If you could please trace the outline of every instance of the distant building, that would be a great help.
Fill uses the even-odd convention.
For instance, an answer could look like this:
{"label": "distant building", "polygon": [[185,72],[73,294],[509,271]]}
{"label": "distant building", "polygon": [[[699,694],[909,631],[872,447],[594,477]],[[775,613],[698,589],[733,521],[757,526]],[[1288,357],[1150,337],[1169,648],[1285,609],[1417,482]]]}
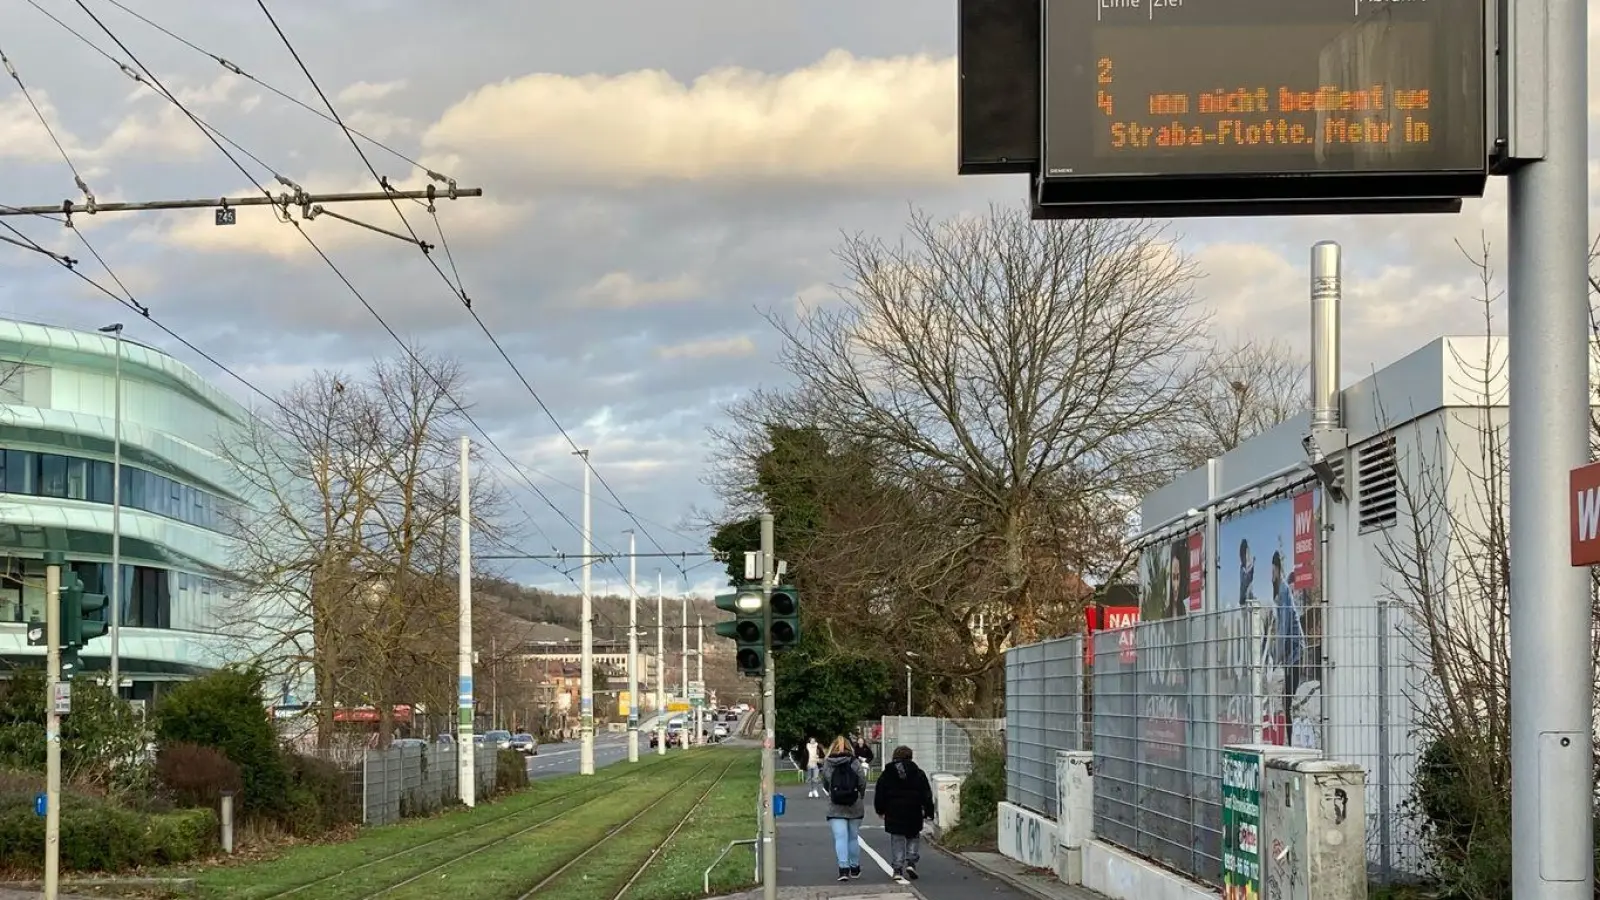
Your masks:
{"label": "distant building", "polygon": [[[234,432],[248,421],[249,412],[182,363],[155,349],[125,338],[120,343],[123,392],[121,493],[120,654],[125,697],[153,700],[161,684],[202,674],[228,659],[229,648],[217,633],[217,610],[224,600],[230,545],[224,526],[230,506],[242,503],[231,468],[216,452],[217,437]],[[42,552],[61,549],[90,592],[111,593],[112,482],[118,342],[114,336],[0,319],[0,658],[13,662],[41,657],[43,649],[26,645],[26,622],[43,616],[45,597]],[[96,639],[81,657],[85,674],[108,668],[110,639]]]}

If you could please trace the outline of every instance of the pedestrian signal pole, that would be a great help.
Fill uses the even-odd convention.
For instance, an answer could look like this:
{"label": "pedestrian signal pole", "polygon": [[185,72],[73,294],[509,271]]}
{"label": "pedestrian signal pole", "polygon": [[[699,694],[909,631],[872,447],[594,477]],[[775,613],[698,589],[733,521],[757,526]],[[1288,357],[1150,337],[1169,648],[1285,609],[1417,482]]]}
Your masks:
{"label": "pedestrian signal pole", "polygon": [[775,664],[772,649],[772,597],[776,575],[774,521],[772,513],[762,513],[760,525],[761,559],[762,572],[763,668],[762,702],[764,735],[761,769],[761,791],[762,883],[764,900],[777,900],[777,870],[776,823],[773,802],[775,791]]}
{"label": "pedestrian signal pole", "polygon": [[50,687],[45,696],[47,769],[44,878],[44,900],[56,900],[59,894],[61,763],[61,723],[56,698],[60,690],[61,638],[61,592],[62,568],[65,563],[64,552],[48,550],[45,554],[46,573],[45,622],[47,657],[47,681]]}

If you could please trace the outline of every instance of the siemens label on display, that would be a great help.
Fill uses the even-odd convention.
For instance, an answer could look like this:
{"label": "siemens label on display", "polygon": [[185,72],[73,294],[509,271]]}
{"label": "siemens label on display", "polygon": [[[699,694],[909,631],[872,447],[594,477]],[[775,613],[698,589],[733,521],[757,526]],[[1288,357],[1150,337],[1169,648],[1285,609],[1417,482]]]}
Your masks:
{"label": "siemens label on display", "polygon": [[1484,0],[1043,0],[1041,202],[1182,202],[1479,196],[1487,176]]}

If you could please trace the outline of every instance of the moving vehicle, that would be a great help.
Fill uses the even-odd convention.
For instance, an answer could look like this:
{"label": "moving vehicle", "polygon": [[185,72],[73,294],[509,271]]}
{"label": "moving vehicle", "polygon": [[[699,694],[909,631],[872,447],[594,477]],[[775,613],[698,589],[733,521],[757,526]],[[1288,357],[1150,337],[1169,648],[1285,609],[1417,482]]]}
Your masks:
{"label": "moving vehicle", "polygon": [[738,713],[734,711],[729,711],[724,714],[723,720],[730,723],[737,722],[739,717]]}
{"label": "moving vehicle", "polygon": [[727,726],[722,723],[716,723],[713,728],[712,733],[713,738],[719,740],[726,738],[729,732]]}
{"label": "moving vehicle", "polygon": [[509,748],[528,756],[537,755],[538,747],[537,741],[531,734],[524,732],[518,732],[509,740]]}
{"label": "moving vehicle", "polygon": [[499,750],[511,749],[512,734],[508,731],[504,730],[492,730],[485,733],[484,737],[487,744],[490,744]]}

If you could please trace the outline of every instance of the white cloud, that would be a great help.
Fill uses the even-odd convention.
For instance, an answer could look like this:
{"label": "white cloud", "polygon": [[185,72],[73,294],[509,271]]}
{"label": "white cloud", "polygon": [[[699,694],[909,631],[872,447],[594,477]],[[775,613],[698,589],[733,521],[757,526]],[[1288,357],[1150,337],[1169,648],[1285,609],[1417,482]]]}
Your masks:
{"label": "white cloud", "polygon": [[568,186],[588,185],[614,189],[656,182],[818,182],[923,184],[954,181],[956,71],[953,58],[922,55],[864,60],[839,49],[804,68],[776,75],[735,68],[714,69],[686,84],[659,70],[634,71],[614,76],[533,74],[482,87],[447,111],[423,136],[424,147],[521,180]]}
{"label": "white cloud", "polygon": [[749,336],[742,335],[724,338],[707,338],[659,348],[656,355],[665,360],[681,359],[694,360],[719,357],[740,358],[754,356],[758,350],[754,342]]}
{"label": "white cloud", "polygon": [[359,81],[345,87],[336,94],[335,99],[339,104],[364,104],[383,99],[407,87],[407,81],[402,79],[378,83]]}
{"label": "white cloud", "polygon": [[670,304],[693,298],[702,290],[697,279],[684,275],[660,280],[642,280],[627,272],[609,272],[580,294],[582,303],[608,308],[625,309]]}

